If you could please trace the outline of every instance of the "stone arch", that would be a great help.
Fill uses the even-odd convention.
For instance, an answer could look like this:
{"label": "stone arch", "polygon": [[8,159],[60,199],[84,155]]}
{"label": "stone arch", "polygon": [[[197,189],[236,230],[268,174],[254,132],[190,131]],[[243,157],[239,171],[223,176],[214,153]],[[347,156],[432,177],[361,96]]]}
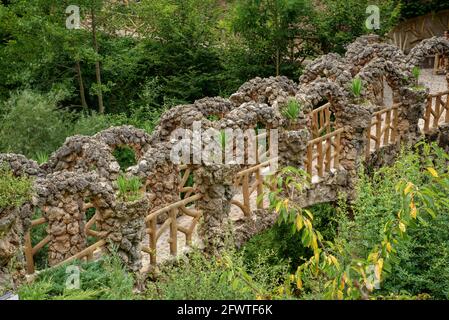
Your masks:
{"label": "stone arch", "polygon": [[340,85],[342,85],[347,82],[351,79],[351,75],[345,62],[341,56],[335,53],[329,53],[331,54],[324,55],[316,59],[306,67],[302,75],[299,80],[300,85],[303,84],[307,84],[317,79],[321,78],[325,78],[333,81]]}
{"label": "stone arch", "polygon": [[237,107],[244,103],[251,102],[265,104],[272,106],[276,101],[285,100],[289,97],[295,95],[297,91],[297,84],[293,81],[284,76],[279,76],[277,77],[261,78],[257,77],[247,82],[240,87],[237,92],[231,95],[230,101]]}
{"label": "stone arch", "polygon": [[432,38],[424,40],[414,47],[407,56],[406,59],[407,64],[411,66],[419,66],[423,62],[426,57],[430,55],[441,54],[445,56],[449,56],[449,41],[443,37],[432,37]]}

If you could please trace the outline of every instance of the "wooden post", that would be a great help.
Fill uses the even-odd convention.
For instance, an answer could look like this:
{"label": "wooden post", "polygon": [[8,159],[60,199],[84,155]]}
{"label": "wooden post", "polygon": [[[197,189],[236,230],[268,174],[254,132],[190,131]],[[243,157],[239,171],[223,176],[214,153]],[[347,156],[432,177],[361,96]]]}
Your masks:
{"label": "wooden post", "polygon": [[325,172],[330,172],[331,167],[332,143],[332,137],[328,137],[326,140],[326,153],[325,158],[326,156],[325,165]]}
{"label": "wooden post", "polygon": [[317,160],[317,166],[319,178],[324,176],[324,165],[323,146],[323,142],[321,141],[320,140],[317,144],[317,151],[318,155]]}
{"label": "wooden post", "polygon": [[310,176],[310,178],[313,177],[313,144],[309,143],[307,147],[307,172]]}
{"label": "wooden post", "polygon": [[155,266],[157,262],[156,256],[157,250],[156,246],[157,244],[157,216],[154,217],[154,218],[150,220],[149,225],[149,227],[151,231],[151,233],[149,233],[149,243],[151,252],[150,255],[150,261],[151,265]]}
{"label": "wooden post", "polygon": [[381,143],[382,118],[382,116],[381,114],[377,114],[376,117],[376,143],[375,147],[376,151],[380,149]]}
{"label": "wooden post", "polygon": [[170,253],[175,256],[177,255],[177,233],[178,229],[177,222],[177,216],[178,210],[177,208],[173,208],[172,210],[171,208],[169,215],[171,219],[170,230]]}
{"label": "wooden post", "polygon": [[245,213],[246,216],[250,215],[251,210],[250,205],[249,185],[249,174],[245,174],[243,178],[242,192],[243,194],[243,204],[245,208]]}
{"label": "wooden post", "polygon": [[384,137],[384,145],[389,145],[390,141],[390,137],[391,119],[391,114],[392,110],[391,109],[386,112],[385,128]]}
{"label": "wooden post", "polygon": [[427,132],[429,131],[430,127],[430,119],[432,108],[432,98],[430,95],[427,100],[427,105],[425,115],[425,120],[424,131]]}
{"label": "wooden post", "polygon": [[440,112],[441,96],[436,96],[435,101],[435,110],[433,122],[433,128],[438,128],[439,126]]}
{"label": "wooden post", "polygon": [[33,274],[35,271],[34,263],[34,259],[32,251],[33,250],[32,246],[31,237],[31,233],[32,232],[28,231],[25,236],[25,254],[27,269],[27,273],[29,274]]}

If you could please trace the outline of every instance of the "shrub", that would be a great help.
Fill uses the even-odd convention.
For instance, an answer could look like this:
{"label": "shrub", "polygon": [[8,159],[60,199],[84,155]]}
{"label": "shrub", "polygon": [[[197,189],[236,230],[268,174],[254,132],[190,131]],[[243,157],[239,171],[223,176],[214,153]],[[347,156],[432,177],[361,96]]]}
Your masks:
{"label": "shrub", "polygon": [[419,67],[415,66],[416,67],[413,67],[412,71],[413,77],[414,77],[416,81],[418,81],[421,74],[421,69]]}
{"label": "shrub", "polygon": [[27,177],[15,177],[12,172],[7,166],[0,163],[0,208],[16,207],[20,206],[31,199],[32,195],[32,180]]}
{"label": "shrub", "polygon": [[10,99],[5,103],[4,107],[7,110],[2,120],[2,125],[0,129],[0,152],[9,152],[20,153],[30,158],[34,157],[39,153],[49,154],[59,147],[70,133],[70,115],[66,112],[57,109],[57,104],[61,97],[56,94],[51,94],[43,95],[30,90],[25,90],[12,95]]}
{"label": "shrub", "polygon": [[86,300],[90,299],[107,300],[127,300],[139,297],[133,294],[134,279],[132,275],[126,271],[117,255],[114,254],[103,257],[101,260],[87,263],[78,261],[72,264],[80,268],[80,289],[66,289],[66,282],[68,275],[66,272],[66,265],[55,268],[42,271],[32,283],[24,285],[19,288],[19,297],[23,300]]}
{"label": "shrub", "polygon": [[287,267],[284,265],[273,265],[269,263],[274,253],[261,253],[249,265],[244,263],[242,254],[229,249],[223,251],[221,257],[208,257],[204,253],[197,251],[191,252],[188,256],[188,260],[178,260],[174,265],[164,266],[161,270],[161,274],[157,280],[148,283],[147,297],[151,299],[172,300],[233,300],[243,300],[256,298],[254,292],[243,290],[231,279],[233,274],[236,274],[240,270],[244,270],[254,285],[262,290],[270,292],[276,289],[279,284],[287,275]]}

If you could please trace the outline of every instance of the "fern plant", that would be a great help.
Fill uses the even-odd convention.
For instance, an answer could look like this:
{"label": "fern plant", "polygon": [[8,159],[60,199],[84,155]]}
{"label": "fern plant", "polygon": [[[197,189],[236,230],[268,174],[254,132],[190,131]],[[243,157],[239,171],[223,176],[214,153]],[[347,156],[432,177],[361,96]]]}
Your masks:
{"label": "fern plant", "polygon": [[142,186],[142,183],[139,178],[135,177],[128,178],[124,175],[120,175],[117,180],[117,184],[119,189],[118,197],[127,202],[132,202],[138,200],[142,198],[142,194],[141,190]]}
{"label": "fern plant", "polygon": [[362,86],[362,81],[361,79],[357,77],[358,78],[353,79],[351,85],[351,90],[354,96],[358,98],[361,96],[362,89],[363,85]]}

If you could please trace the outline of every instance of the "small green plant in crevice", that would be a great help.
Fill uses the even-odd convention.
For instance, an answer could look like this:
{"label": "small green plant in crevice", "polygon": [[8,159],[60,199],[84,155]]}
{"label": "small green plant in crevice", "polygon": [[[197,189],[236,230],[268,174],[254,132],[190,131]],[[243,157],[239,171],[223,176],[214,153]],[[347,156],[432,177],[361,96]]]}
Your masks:
{"label": "small green plant in crevice", "polygon": [[49,156],[47,153],[39,151],[38,153],[37,151],[35,158],[39,165],[43,164],[47,162],[48,162]]}
{"label": "small green plant in crevice", "polygon": [[131,177],[129,178],[124,175],[120,175],[117,180],[117,183],[119,190],[118,196],[122,201],[129,202],[137,201],[143,197],[143,194],[141,190],[143,185],[140,179],[136,177]]}
{"label": "small green plant in crevice", "polygon": [[32,179],[24,176],[20,177],[15,177],[12,172],[8,166],[4,164],[0,164],[0,208],[15,208],[20,206],[31,199],[32,195]]}
{"label": "small green plant in crevice", "polygon": [[210,121],[215,122],[220,120],[221,119],[219,115],[213,114],[212,115],[208,115],[207,118]]}
{"label": "small green plant in crevice", "polygon": [[354,97],[359,98],[361,97],[361,94],[363,86],[362,81],[361,79],[357,77],[358,78],[354,78],[351,83],[351,90]]}
{"label": "small green plant in crevice", "polygon": [[287,104],[282,110],[281,112],[284,117],[290,120],[296,120],[302,110],[302,106],[298,101],[294,99],[290,99]]}
{"label": "small green plant in crevice", "polygon": [[415,66],[412,70],[412,74],[416,82],[417,83],[418,83],[420,75],[421,75],[421,69],[419,67]]}

